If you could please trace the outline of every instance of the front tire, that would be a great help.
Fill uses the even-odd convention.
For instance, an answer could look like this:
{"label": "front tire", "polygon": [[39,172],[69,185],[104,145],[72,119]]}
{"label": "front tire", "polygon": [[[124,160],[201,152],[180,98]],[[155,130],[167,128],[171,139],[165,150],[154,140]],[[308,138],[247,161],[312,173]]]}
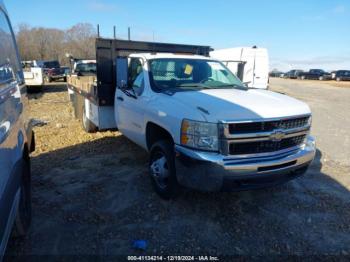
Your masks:
{"label": "front tire", "polygon": [[336,79],[337,82],[340,82],[341,80],[340,76],[339,78],[338,76]]}
{"label": "front tire", "polygon": [[323,75],[322,77],[321,75],[319,78],[320,81],[323,81],[324,79]]}
{"label": "front tire", "polygon": [[152,147],[150,151],[150,155],[149,170],[153,186],[158,195],[162,198],[168,200],[174,198],[178,195],[180,191],[180,187],[176,178],[175,157],[174,146],[172,142],[166,140],[162,140],[155,143]]}
{"label": "front tire", "polygon": [[20,190],[20,198],[15,224],[15,229],[14,233],[15,237],[24,237],[28,233],[30,226],[32,218],[31,192],[31,180],[30,159],[24,160]]}
{"label": "front tire", "polygon": [[305,80],[305,76],[301,76],[300,78],[301,80]]}

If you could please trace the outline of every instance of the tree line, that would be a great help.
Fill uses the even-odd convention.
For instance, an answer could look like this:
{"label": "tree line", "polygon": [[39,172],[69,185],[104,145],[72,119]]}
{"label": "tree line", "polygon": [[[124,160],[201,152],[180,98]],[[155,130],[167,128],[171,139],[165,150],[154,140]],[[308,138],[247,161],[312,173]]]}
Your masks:
{"label": "tree line", "polygon": [[63,65],[69,64],[69,62],[65,55],[67,52],[77,58],[90,59],[95,59],[95,39],[97,35],[94,26],[88,23],[79,23],[66,30],[52,28],[36,27],[32,27],[26,24],[20,24],[16,33],[17,43],[22,60],[26,61],[31,60],[58,60]]}

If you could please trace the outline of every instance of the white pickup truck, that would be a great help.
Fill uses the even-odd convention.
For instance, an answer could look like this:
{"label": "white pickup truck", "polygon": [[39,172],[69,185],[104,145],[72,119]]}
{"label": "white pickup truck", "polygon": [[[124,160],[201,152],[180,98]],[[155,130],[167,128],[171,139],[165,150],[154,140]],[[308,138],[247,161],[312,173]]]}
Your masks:
{"label": "white pickup truck", "polygon": [[[315,140],[310,136],[311,118],[311,110],[305,103],[284,95],[265,90],[249,89],[221,62],[202,56],[191,54],[185,54],[175,48],[175,52],[170,53],[171,48],[161,48],[157,49],[153,48],[151,52],[141,53],[142,47],[126,54],[116,50],[114,67],[116,71],[116,85],[114,105],[115,124],[124,135],[150,153],[149,170],[156,191],[161,197],[171,198],[177,195],[181,186],[204,191],[237,190],[247,190],[280,184],[301,175],[305,172],[315,156]],[[97,59],[97,71],[101,65]],[[88,112],[93,112],[90,104]]]}

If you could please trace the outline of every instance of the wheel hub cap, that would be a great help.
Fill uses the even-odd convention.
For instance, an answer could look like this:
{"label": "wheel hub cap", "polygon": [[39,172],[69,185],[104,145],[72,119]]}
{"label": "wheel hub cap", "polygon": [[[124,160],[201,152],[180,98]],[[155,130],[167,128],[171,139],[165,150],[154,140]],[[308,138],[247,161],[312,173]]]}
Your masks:
{"label": "wheel hub cap", "polygon": [[167,161],[165,157],[164,156],[154,161],[151,165],[150,170],[151,168],[151,173],[155,180],[158,185],[163,188],[167,186],[167,179],[169,176],[169,171],[167,165]]}

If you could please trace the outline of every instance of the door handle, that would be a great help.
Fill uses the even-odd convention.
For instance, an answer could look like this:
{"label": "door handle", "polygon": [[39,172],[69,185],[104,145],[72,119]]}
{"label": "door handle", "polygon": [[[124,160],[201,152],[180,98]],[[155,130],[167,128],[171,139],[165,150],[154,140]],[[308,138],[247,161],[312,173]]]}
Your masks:
{"label": "door handle", "polygon": [[117,97],[117,101],[118,100],[122,102],[124,101],[124,98],[122,97]]}

